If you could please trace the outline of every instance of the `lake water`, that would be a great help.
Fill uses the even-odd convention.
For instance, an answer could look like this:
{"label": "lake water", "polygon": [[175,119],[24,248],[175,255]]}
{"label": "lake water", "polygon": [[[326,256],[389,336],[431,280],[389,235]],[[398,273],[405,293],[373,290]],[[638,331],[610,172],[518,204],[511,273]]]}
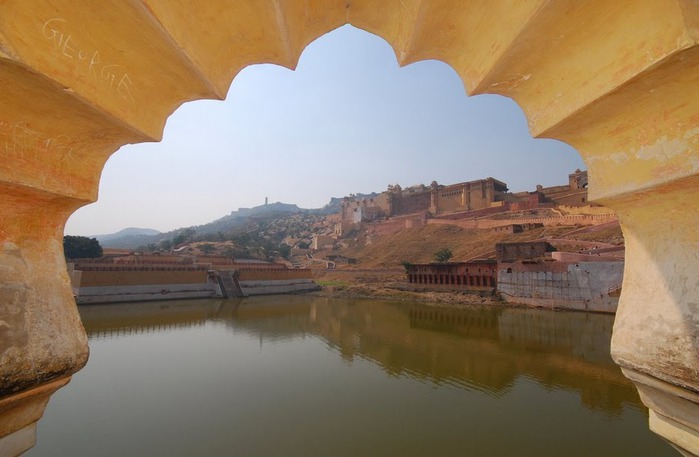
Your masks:
{"label": "lake water", "polygon": [[92,346],[89,364],[69,384],[54,395],[38,428],[38,443],[27,456],[423,456],[678,456],[671,447],[647,429],[647,414],[635,389],[608,356],[613,316],[514,309],[453,309],[371,300],[344,300],[297,296],[276,296],[234,300],[197,300],[87,306],[79,308]]}

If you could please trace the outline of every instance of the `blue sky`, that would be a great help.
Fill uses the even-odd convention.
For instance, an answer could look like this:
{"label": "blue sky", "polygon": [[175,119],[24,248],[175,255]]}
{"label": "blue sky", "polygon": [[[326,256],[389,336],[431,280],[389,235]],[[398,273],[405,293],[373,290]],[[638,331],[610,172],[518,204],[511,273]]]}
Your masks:
{"label": "blue sky", "polygon": [[552,185],[567,183],[567,174],[585,166],[575,149],[559,141],[531,138],[524,115],[513,100],[493,95],[467,97],[461,80],[451,67],[439,61],[423,61],[399,69],[392,47],[379,37],[346,25],[314,41],[304,50],[295,71],[269,64],[247,67],[235,77],[225,101],[197,101],[184,104],[167,121],[162,142],[124,146],[111,157],[103,170],[98,202],[79,209],[68,221],[65,234],[88,235],[111,233],[127,227],[153,228],[162,231],[206,223],[242,207],[258,206],[266,200],[293,203],[305,208],[321,207],[334,197],[385,190],[389,183],[405,186],[436,181],[444,185],[492,176],[507,183],[511,191],[533,190],[537,184]]}

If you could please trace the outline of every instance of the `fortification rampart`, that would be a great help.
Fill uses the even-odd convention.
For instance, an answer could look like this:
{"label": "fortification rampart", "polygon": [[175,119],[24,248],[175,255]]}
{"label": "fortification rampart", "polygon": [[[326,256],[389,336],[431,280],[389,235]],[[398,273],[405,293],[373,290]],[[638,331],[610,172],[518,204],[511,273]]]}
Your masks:
{"label": "fortification rampart", "polygon": [[440,220],[453,220],[474,219],[489,216],[507,211],[509,209],[509,205],[504,202],[493,202],[490,207],[464,212],[441,215],[434,218]]}
{"label": "fortification rampart", "polygon": [[561,212],[567,213],[569,215],[591,215],[610,216],[616,218],[615,213],[610,209],[606,207],[600,206],[592,206],[588,205],[584,206],[577,206],[559,205],[558,208]]}
{"label": "fortification rampart", "polygon": [[498,227],[514,224],[543,224],[544,226],[575,225],[598,225],[612,221],[619,220],[615,214],[580,214],[576,215],[569,215],[557,217],[541,217],[502,219],[495,220],[487,219],[463,219],[453,220],[441,218],[428,219],[426,224],[435,225],[455,225],[463,228],[472,229],[492,229]]}
{"label": "fortification rampart", "polygon": [[568,263],[596,261],[601,262],[607,261],[608,262],[612,262],[624,259],[624,251],[623,250],[617,250],[605,253],[605,255],[598,254],[578,253],[573,253],[561,251],[551,253],[552,258],[560,262],[566,262]]}
{"label": "fortification rampart", "polygon": [[377,235],[384,236],[393,234],[407,228],[417,228],[424,227],[427,222],[426,214],[422,213],[420,214],[415,214],[407,216],[402,216],[389,219],[375,224],[372,227]]}

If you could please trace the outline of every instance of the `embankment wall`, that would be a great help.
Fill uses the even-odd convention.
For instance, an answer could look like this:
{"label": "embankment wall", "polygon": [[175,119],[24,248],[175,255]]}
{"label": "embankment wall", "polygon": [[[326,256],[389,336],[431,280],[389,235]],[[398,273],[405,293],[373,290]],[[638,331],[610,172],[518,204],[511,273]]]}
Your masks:
{"label": "embankment wall", "polygon": [[128,268],[120,267],[119,269],[111,270],[104,268],[89,270],[78,270],[80,274],[79,287],[121,286],[163,284],[182,284],[207,283],[207,271],[203,269],[199,269],[171,267],[160,267],[156,269],[145,267],[138,267]]}
{"label": "embankment wall", "polygon": [[563,271],[559,262],[548,264],[502,264],[498,272],[498,291],[507,302],[516,303],[545,308],[568,309],[614,313],[618,304],[618,296],[612,292],[618,291],[622,282],[624,261],[595,261],[568,264]]}
{"label": "embankment wall", "polygon": [[289,278],[285,279],[276,279],[240,280],[239,283],[244,294],[248,296],[260,295],[284,294],[310,291],[319,289],[319,287],[311,278]]}

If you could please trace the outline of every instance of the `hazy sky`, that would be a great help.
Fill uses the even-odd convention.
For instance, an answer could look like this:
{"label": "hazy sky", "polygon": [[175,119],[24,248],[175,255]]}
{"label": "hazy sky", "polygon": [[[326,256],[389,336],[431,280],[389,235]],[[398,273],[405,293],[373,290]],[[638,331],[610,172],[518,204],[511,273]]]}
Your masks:
{"label": "hazy sky", "polygon": [[567,183],[567,174],[585,166],[576,150],[559,141],[531,139],[523,113],[512,100],[492,95],[467,97],[461,80],[450,66],[438,61],[422,61],[400,69],[390,45],[378,37],[347,25],[316,40],[305,49],[295,71],[269,64],[247,67],[235,77],[225,101],[196,101],[183,105],[168,119],[162,142],[124,146],[109,159],[102,175],[98,202],[78,210],[68,221],[65,233],[76,235],[106,234],[128,227],[153,228],[162,231],[210,222],[238,208],[262,205],[263,201],[293,203],[305,208],[322,207],[332,197],[386,190],[387,185],[397,183],[404,187],[434,181],[447,185],[491,176],[507,183],[511,191],[534,190],[536,184],[551,185]]}

